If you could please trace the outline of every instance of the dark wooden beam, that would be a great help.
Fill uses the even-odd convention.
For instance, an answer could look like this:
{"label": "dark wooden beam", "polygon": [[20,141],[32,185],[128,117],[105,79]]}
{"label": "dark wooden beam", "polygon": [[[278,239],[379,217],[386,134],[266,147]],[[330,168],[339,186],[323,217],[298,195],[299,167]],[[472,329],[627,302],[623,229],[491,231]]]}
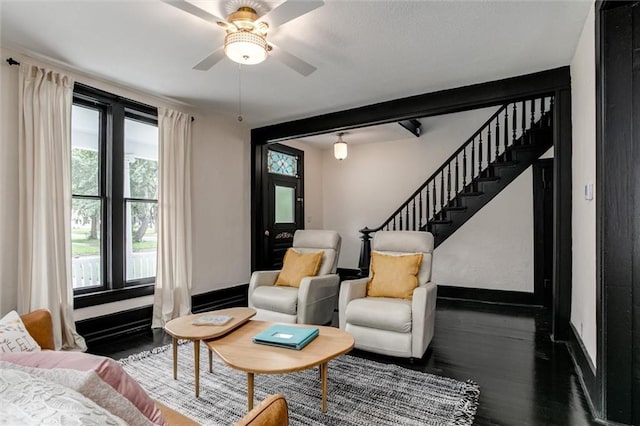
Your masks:
{"label": "dark wooden beam", "polygon": [[415,136],[420,137],[422,133],[422,124],[416,119],[411,119],[407,120],[402,120],[397,123]]}
{"label": "dark wooden beam", "polygon": [[570,88],[570,68],[567,66],[526,75],[408,97],[288,122],[252,129],[251,136],[253,144],[261,144],[289,139],[296,137],[302,137],[405,120],[463,111],[496,105],[509,101],[546,94],[552,94],[557,90]]}

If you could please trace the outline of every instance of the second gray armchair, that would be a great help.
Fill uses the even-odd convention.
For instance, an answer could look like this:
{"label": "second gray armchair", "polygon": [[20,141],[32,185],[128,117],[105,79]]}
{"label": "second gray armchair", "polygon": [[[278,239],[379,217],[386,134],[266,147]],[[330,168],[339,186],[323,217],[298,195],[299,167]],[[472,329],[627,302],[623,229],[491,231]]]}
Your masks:
{"label": "second gray armchair", "polygon": [[[375,234],[372,243],[372,273],[366,278],[342,282],[339,301],[339,327],[355,337],[355,347],[367,351],[399,357],[422,358],[434,334],[436,299],[437,287],[431,280],[431,271],[434,242],[432,233],[413,231],[380,231]],[[367,287],[374,274],[374,258],[377,254],[387,258],[381,261],[379,273],[384,276],[386,297],[380,297],[380,292],[374,293],[375,288]],[[413,285],[400,292],[399,276],[413,275]],[[413,271],[401,275],[408,268],[397,266],[399,262],[412,263]]]}
{"label": "second gray armchair", "polygon": [[322,325],[328,323],[332,320],[338,294],[339,284],[339,277],[336,272],[341,243],[341,237],[337,232],[326,230],[299,230],[294,234],[293,249],[298,253],[315,253],[322,251],[322,259],[316,275],[304,277],[300,280],[299,287],[275,285],[280,271],[256,271],[251,276],[248,293],[249,306],[254,308],[257,312],[255,319],[278,322],[312,324]]}

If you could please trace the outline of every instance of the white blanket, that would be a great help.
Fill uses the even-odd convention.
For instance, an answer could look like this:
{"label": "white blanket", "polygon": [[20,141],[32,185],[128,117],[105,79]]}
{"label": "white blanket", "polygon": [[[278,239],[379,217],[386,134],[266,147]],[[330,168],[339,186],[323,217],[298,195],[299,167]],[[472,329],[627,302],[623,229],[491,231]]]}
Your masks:
{"label": "white blanket", "polygon": [[[57,388],[68,391],[70,396],[75,394],[90,401],[111,417],[122,423],[112,423],[115,424],[127,424],[133,426],[149,426],[153,424],[127,399],[102,380],[95,371],[82,371],[58,368],[54,369],[43,369],[31,367],[27,367],[0,361],[0,386],[10,379],[15,379],[18,372],[48,384],[47,389]],[[30,387],[19,387],[19,389],[7,387],[5,396],[4,388],[0,388],[0,403],[11,400],[14,407],[19,403],[28,402],[28,395],[32,395]],[[0,406],[0,424],[15,424],[3,422],[5,407]],[[39,405],[30,402],[26,406],[22,406],[21,410],[26,408],[31,411]],[[37,397],[46,399],[46,392],[39,392]],[[25,398],[18,398],[19,392],[25,392]],[[65,415],[65,425],[68,419]],[[42,424],[57,424],[46,422]],[[99,422],[97,424],[112,424]],[[40,424],[38,421],[32,424]],[[83,422],[78,424],[88,424]]]}

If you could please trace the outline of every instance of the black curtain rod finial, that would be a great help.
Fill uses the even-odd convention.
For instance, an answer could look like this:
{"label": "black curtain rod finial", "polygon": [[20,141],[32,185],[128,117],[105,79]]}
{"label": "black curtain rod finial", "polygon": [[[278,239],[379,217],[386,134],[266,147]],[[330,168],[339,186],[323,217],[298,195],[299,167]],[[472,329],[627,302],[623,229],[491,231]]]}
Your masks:
{"label": "black curtain rod finial", "polygon": [[5,61],[10,65],[20,65],[20,62],[17,61],[11,57],[10,57]]}

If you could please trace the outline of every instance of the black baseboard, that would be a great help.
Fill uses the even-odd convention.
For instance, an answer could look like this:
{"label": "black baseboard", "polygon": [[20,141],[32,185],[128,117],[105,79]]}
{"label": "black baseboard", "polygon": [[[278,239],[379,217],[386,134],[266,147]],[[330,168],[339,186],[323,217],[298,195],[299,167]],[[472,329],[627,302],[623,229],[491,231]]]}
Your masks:
{"label": "black baseboard", "polygon": [[[79,334],[83,336],[89,345],[105,339],[110,339],[129,334],[137,333],[150,329],[152,320],[152,305],[144,306],[76,322],[76,328]],[[213,291],[192,296],[192,312],[196,313],[239,306],[247,306],[247,298],[248,284]]]}
{"label": "black baseboard", "polygon": [[596,370],[586,349],[573,324],[570,324],[570,334],[569,339],[566,343],[568,350],[572,360],[585,396],[586,396],[591,413],[594,419],[602,421],[601,414],[601,407],[599,393],[596,376]]}
{"label": "black baseboard", "polygon": [[197,313],[234,307],[246,307],[248,304],[248,284],[244,284],[238,286],[217,290],[192,296],[192,312]]}
{"label": "black baseboard", "polygon": [[83,336],[88,345],[109,338],[119,337],[128,334],[137,333],[141,331],[150,329],[152,316],[152,306],[149,305],[140,307],[101,316],[87,319],[76,322],[76,328],[78,333]]}
{"label": "black baseboard", "polygon": [[523,292],[473,288],[441,285],[438,285],[437,292],[438,298],[468,300],[489,303],[509,304],[518,305],[536,305],[534,293]]}

